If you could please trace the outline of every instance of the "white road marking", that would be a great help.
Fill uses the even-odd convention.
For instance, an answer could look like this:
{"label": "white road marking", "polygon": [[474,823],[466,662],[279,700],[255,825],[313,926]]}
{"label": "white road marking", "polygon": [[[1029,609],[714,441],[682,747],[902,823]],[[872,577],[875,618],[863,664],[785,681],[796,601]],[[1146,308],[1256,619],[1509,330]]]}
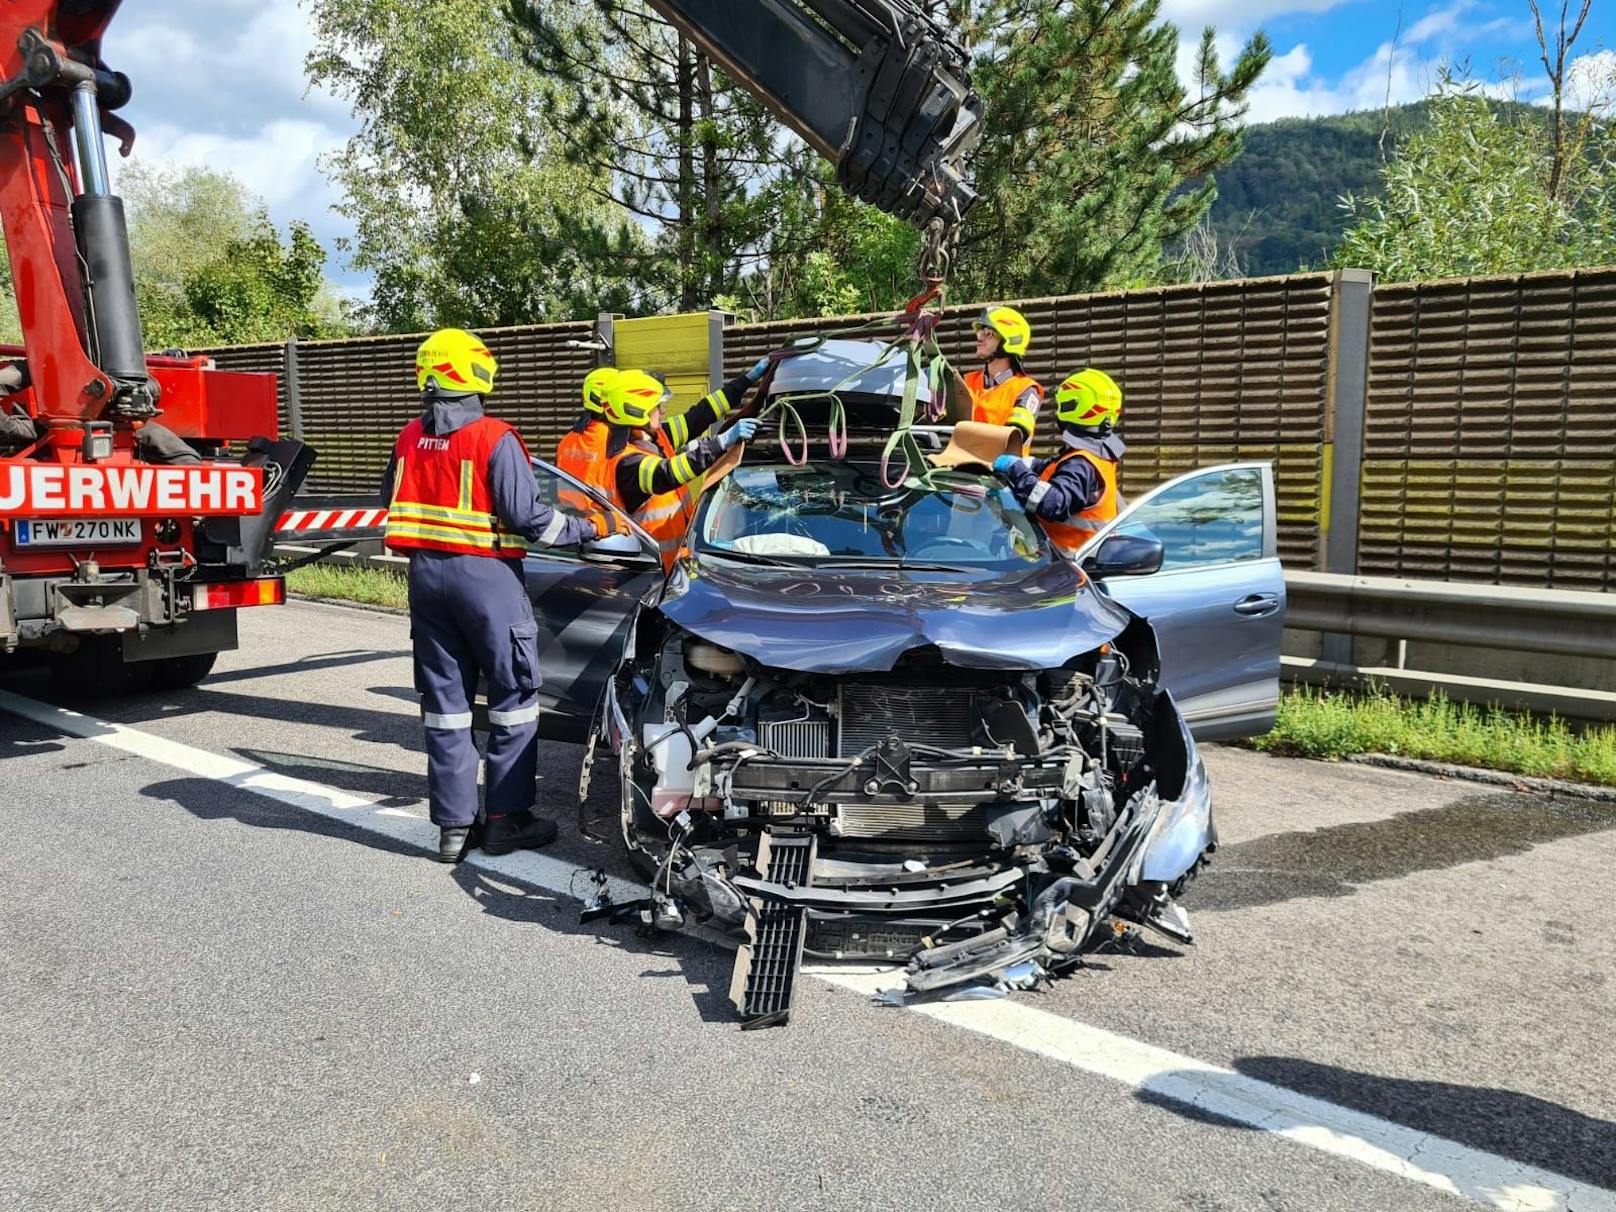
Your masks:
{"label": "white road marking", "polygon": [[[913,1013],[993,1039],[1154,1096],[1185,1105],[1381,1171],[1506,1212],[1616,1212],[1616,1193],[1261,1081],[1007,998],[992,1001],[920,1002],[906,1007]],[[264,767],[0,690],[0,708],[41,725],[431,851],[436,847],[436,830],[427,819],[384,804],[384,798],[358,795],[270,771]],[[589,870],[530,850],[493,858],[476,852],[466,863],[562,895],[578,897],[590,890]],[[901,976],[890,970],[813,966],[804,971],[837,986],[871,997],[901,984]],[[611,896],[620,901],[645,895],[645,886],[612,877]]]}

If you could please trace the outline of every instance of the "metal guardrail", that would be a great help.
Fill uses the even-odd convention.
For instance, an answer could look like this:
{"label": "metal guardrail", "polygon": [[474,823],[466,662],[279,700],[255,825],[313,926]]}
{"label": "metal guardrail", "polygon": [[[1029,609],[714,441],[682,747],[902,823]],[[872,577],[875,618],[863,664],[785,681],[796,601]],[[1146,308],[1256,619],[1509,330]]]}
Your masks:
{"label": "metal guardrail", "polygon": [[1327,633],[1423,641],[1603,659],[1616,659],[1616,593],[1538,589],[1288,571],[1286,627]]}

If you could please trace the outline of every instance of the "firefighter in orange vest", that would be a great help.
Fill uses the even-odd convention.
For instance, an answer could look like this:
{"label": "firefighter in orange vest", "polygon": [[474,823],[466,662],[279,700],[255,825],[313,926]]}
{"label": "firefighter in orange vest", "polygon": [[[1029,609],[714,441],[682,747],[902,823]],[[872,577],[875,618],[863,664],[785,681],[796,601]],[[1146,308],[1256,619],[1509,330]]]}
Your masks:
{"label": "firefighter in orange vest", "polygon": [[1056,394],[1056,416],[1062,430],[1064,448],[1052,458],[1028,462],[1011,454],[997,457],[992,469],[1005,479],[1017,500],[1040,521],[1047,535],[1058,549],[1070,557],[1119,512],[1121,502],[1117,486],[1119,465],[1126,449],[1114,430],[1122,409],[1122,391],[1106,372],[1091,368],[1074,373],[1062,382]]}
{"label": "firefighter in orange vest", "polygon": [[[583,381],[582,396],[584,411],[578,420],[560,440],[556,453],[556,467],[589,486],[600,489],[609,497],[610,488],[604,484],[602,478],[606,457],[606,448],[610,430],[605,420],[605,392],[618,373],[615,368],[599,367],[589,372]],[[578,501],[578,507],[586,511],[589,507],[586,501]]]}
{"label": "firefighter in orange vest", "polygon": [[1030,445],[1043,395],[1043,388],[1022,370],[1022,360],[1030,347],[1031,331],[1029,323],[1019,311],[1007,306],[989,306],[973,321],[976,332],[975,356],[983,362],[983,368],[965,375],[965,383],[973,402],[973,421],[996,425],[1016,427],[1024,433],[1024,448]]}
{"label": "firefighter in orange vest", "polygon": [[728,450],[755,435],[758,422],[752,418],[742,418],[717,436],[706,433],[742,404],[747,393],[766,373],[770,361],[764,357],[746,372],[680,415],[663,422],[662,407],[672,395],[660,380],[641,370],[622,370],[606,392],[606,418],[612,429],[607,448],[606,477],[614,501],[658,542],[665,568],[670,569],[695,512],[689,485]]}
{"label": "firefighter in orange vest", "polygon": [[[430,817],[440,828],[439,861],[457,863],[473,845],[496,855],[553,841],[558,828],[531,812],[535,801],[539,672],[536,624],[524,584],[522,560],[529,544],[567,547],[599,536],[600,524],[565,515],[540,501],[527,450],[513,427],[484,413],[483,400],[493,389],[497,363],[480,338],[461,329],[443,329],[426,338],[417,352],[416,375],[424,407],[397,438],[387,478],[390,507],[384,535],[386,546],[409,556],[408,586],[416,687],[421,694],[426,737]],[[486,679],[489,711],[485,822],[477,828],[479,758],[472,734],[472,695],[480,674]]]}

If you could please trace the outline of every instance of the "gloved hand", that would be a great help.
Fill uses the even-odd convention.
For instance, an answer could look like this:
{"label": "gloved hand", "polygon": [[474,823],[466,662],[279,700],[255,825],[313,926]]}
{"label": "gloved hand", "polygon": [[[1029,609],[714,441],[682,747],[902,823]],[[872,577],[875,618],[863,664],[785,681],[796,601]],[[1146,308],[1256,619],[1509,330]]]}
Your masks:
{"label": "gloved hand", "polygon": [[722,449],[727,451],[742,442],[752,439],[759,427],[759,423],[756,418],[746,417],[740,419],[720,435],[720,442]]}
{"label": "gloved hand", "polygon": [[595,531],[595,539],[599,540],[609,537],[616,532],[617,528],[615,521],[606,513],[595,513],[590,515],[590,520],[593,524]]}
{"label": "gloved hand", "polygon": [[1013,467],[1021,463],[1021,459],[1017,456],[1009,454],[1002,454],[996,457],[992,465],[992,470],[997,474],[1003,474]]}
{"label": "gloved hand", "polygon": [[747,371],[745,376],[749,382],[755,383],[761,380],[767,372],[770,365],[770,358],[766,356],[757,360],[751,368]]}

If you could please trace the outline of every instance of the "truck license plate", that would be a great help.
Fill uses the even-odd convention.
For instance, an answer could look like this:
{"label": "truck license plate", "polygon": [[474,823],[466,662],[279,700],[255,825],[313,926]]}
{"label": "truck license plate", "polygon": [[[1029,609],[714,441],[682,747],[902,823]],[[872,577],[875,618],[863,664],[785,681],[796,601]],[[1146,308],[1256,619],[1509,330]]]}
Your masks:
{"label": "truck license plate", "polygon": [[139,519],[82,519],[20,520],[15,523],[15,546],[20,547],[87,547],[113,545],[135,545],[141,543],[141,525]]}

